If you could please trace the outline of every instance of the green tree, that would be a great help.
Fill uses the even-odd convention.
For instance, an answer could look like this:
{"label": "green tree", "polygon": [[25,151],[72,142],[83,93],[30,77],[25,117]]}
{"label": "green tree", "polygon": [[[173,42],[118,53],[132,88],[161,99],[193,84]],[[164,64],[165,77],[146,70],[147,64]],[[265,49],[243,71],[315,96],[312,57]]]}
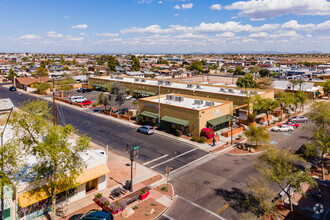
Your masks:
{"label": "green tree", "polygon": [[330,80],[325,80],[327,81],[322,84],[324,92],[328,97],[329,99],[330,87]]}
{"label": "green tree", "polygon": [[[157,60],[157,64],[162,64],[169,65],[168,61],[164,59],[161,57]],[[185,62],[187,63],[183,63],[183,65],[189,65],[189,63]]]}
{"label": "green tree", "polygon": [[57,90],[68,92],[72,90],[73,88],[74,83],[75,85],[75,80],[69,75],[65,75],[63,78],[63,80],[56,81],[55,86]]}
{"label": "green tree", "polygon": [[263,143],[265,143],[269,140],[269,136],[267,132],[266,132],[264,128],[255,126],[254,124],[250,124],[249,127],[249,129],[244,132],[245,137],[246,136],[249,143],[253,143],[257,146]]}
{"label": "green tree", "polygon": [[259,75],[262,77],[268,76],[267,77],[270,75],[270,71],[267,69],[261,69],[259,71]]}
{"label": "green tree", "polygon": [[63,65],[65,64],[65,60],[63,56],[61,56],[60,59],[60,64]]}
{"label": "green tree", "polygon": [[76,178],[84,166],[84,161],[82,157],[82,153],[89,148],[89,139],[83,135],[78,138],[75,142],[72,142],[70,138],[76,132],[71,125],[67,125],[64,127],[58,125],[53,126],[48,119],[50,118],[50,110],[48,107],[48,102],[37,100],[29,100],[20,106],[21,111],[14,113],[12,123],[15,130],[15,134],[18,138],[21,146],[25,152],[35,157],[37,161],[33,168],[36,184],[44,180],[47,182],[49,187],[46,191],[52,202],[52,211],[51,218],[55,220],[56,191],[63,187],[64,183],[68,189],[76,187],[80,184],[76,182]]}
{"label": "green tree", "polygon": [[62,68],[61,71],[69,71],[70,70],[69,67],[66,66]]}
{"label": "green tree", "polygon": [[14,80],[15,77],[17,77],[17,73],[12,69],[10,69],[8,73],[8,77],[7,78],[11,80]]}
{"label": "green tree", "polygon": [[49,74],[46,68],[40,66],[40,67],[37,68],[35,72],[32,73],[32,76],[36,77],[37,76],[39,77],[44,76],[48,76]]}
{"label": "green tree", "polygon": [[99,65],[104,65],[104,63],[107,63],[107,67],[108,67],[110,72],[115,72],[116,70],[116,66],[120,65],[119,61],[113,56],[109,55],[101,55],[101,56],[96,58]]}
{"label": "green tree", "polygon": [[271,147],[266,150],[264,154],[259,157],[255,166],[263,178],[268,181],[270,185],[273,184],[277,185],[287,196],[289,200],[291,213],[293,212],[292,197],[293,196],[291,193],[293,188],[298,193],[305,196],[302,187],[302,183],[307,184],[312,187],[317,185],[313,177],[309,175],[309,170],[303,171],[297,168],[300,163],[304,161],[303,159],[285,149],[279,150],[275,147]]}
{"label": "green tree", "polygon": [[259,73],[261,67],[259,66],[254,66],[250,69],[250,73],[255,73],[253,74]]}
{"label": "green tree", "polygon": [[39,83],[37,82],[33,84],[36,89],[37,89],[37,93],[40,94],[46,94],[47,90],[52,86],[47,82]]}
{"label": "green tree", "polygon": [[104,103],[104,94],[105,93],[101,92],[98,97],[98,100],[97,105],[103,105]]}
{"label": "green tree", "polygon": [[294,89],[297,84],[298,86],[300,82],[296,80],[290,80],[290,83],[292,87],[293,92],[294,90]]}
{"label": "green tree", "polygon": [[258,110],[261,112],[266,114],[267,120],[268,125],[270,125],[268,118],[271,113],[279,106],[279,103],[275,100],[268,98],[261,98],[260,96],[256,96],[256,100],[255,105],[256,105]]}
{"label": "green tree", "polygon": [[254,78],[252,74],[248,73],[247,73],[243,76],[245,77],[239,77],[236,83],[236,84],[238,87],[247,88],[255,88],[256,86],[256,81],[255,83]]}
{"label": "green tree", "polygon": [[239,75],[241,75],[243,73],[242,68],[238,66],[238,67],[235,68],[234,74]]}
{"label": "green tree", "polygon": [[300,90],[295,93],[295,97],[297,101],[300,105],[301,110],[304,110],[304,103],[305,105],[308,99],[307,94],[304,92]]}
{"label": "green tree", "polygon": [[24,62],[26,62],[30,59],[27,57],[23,57],[22,60]]}
{"label": "green tree", "polygon": [[234,73],[234,70],[230,68],[231,69],[228,69],[229,74],[230,73]]}
{"label": "green tree", "polygon": [[133,62],[132,67],[132,71],[140,71],[141,67],[140,62],[140,60],[134,56],[131,57],[133,58],[131,58]]}
{"label": "green tree", "polygon": [[199,75],[203,70],[202,63],[201,61],[193,61],[190,65],[189,69],[190,71],[194,71],[198,72]]}

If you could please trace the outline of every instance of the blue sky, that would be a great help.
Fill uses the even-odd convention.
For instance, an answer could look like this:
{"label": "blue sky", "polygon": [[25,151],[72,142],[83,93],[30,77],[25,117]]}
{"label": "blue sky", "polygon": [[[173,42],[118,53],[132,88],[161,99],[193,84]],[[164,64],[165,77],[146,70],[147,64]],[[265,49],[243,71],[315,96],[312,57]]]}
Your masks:
{"label": "blue sky", "polygon": [[265,51],[286,52],[308,52],[313,51],[330,52],[330,2],[326,0],[246,0],[242,1],[234,0],[58,0],[54,1],[42,0],[0,0],[0,52],[34,52],[57,53],[167,53],[214,52],[218,53],[233,52],[261,52]]}

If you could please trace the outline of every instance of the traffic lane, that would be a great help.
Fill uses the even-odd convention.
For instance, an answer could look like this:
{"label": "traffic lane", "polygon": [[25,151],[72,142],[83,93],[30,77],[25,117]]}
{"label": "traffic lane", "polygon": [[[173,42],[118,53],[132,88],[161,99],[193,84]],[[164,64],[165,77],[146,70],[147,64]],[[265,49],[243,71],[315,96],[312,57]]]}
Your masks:
{"label": "traffic lane", "polygon": [[[157,158],[165,154],[171,155],[175,152],[183,153],[194,148],[187,144],[156,134],[148,136],[137,132],[135,128],[110,120],[106,120],[95,115],[89,114],[83,111],[78,110],[65,105],[66,104],[57,104],[60,106],[59,110],[59,114],[63,116],[65,122],[71,124],[77,128],[79,134],[86,134],[91,137],[92,141],[102,146],[109,145],[112,149],[121,154],[125,155],[126,144],[137,144],[141,146],[140,153],[138,160],[140,162],[147,162]],[[24,93],[16,92],[9,92],[7,88],[0,87],[0,93],[2,98],[11,98],[16,107],[19,103],[30,99],[35,99],[35,97]],[[188,160],[185,162],[188,163],[192,161]],[[60,117],[59,118],[59,122],[61,122]]]}
{"label": "traffic lane", "polygon": [[240,212],[244,211],[239,207],[243,205],[240,202],[235,200],[235,196],[241,196],[251,176],[257,175],[257,173],[253,166],[256,156],[235,156],[224,154],[182,175],[171,181],[175,189],[177,195],[179,195],[193,202],[202,206],[210,211],[215,212],[228,203],[230,206],[220,214],[221,216],[227,219],[237,219]]}
{"label": "traffic lane", "polygon": [[270,131],[268,132],[270,136],[271,143],[280,149],[285,149],[283,148],[290,150],[295,151],[299,149],[301,145],[305,144],[308,140],[309,141],[312,136],[312,132],[311,127],[312,129],[313,123],[309,121],[306,123],[299,123],[299,127],[295,129],[291,132],[276,132]]}

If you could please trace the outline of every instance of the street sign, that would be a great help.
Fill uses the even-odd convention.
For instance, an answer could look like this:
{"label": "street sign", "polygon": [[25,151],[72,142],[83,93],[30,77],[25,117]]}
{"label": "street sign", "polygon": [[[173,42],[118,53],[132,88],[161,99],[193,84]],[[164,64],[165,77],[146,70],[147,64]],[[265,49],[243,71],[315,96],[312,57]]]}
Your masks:
{"label": "street sign", "polygon": [[172,169],[173,171],[173,168],[169,166],[168,165],[165,169],[167,175],[169,175],[171,171]]}

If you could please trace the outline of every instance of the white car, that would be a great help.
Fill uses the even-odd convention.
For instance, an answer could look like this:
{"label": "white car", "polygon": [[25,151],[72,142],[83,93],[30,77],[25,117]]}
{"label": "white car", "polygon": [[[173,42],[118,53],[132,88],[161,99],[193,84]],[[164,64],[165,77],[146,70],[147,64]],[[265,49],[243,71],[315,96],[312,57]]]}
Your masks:
{"label": "white car", "polygon": [[100,153],[102,155],[107,156],[107,154],[105,150],[101,149],[96,149],[93,151]]}
{"label": "white car", "polygon": [[72,96],[72,98],[71,96],[69,100],[71,100],[69,101],[80,103],[86,101],[84,100],[88,100],[82,96]]}
{"label": "white car", "polygon": [[279,126],[274,127],[270,130],[278,132],[286,131],[289,132],[293,131],[294,128],[292,126],[282,125],[281,125]]}
{"label": "white car", "polygon": [[132,96],[131,95],[127,95],[126,98],[126,100],[128,100],[132,99]]}
{"label": "white car", "polygon": [[154,131],[153,127],[149,125],[145,125],[145,126],[140,127],[136,130],[139,132],[150,135],[154,133]]}

